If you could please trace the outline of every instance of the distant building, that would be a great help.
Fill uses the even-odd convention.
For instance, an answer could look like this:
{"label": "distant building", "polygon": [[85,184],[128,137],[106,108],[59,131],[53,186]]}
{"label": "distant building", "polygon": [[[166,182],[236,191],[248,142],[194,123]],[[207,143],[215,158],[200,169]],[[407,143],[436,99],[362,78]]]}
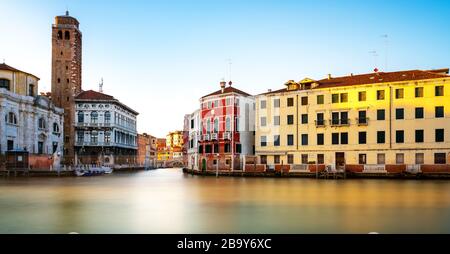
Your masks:
{"label": "distant building", "polygon": [[166,146],[169,152],[169,159],[172,160],[182,160],[183,158],[183,132],[181,131],[174,131],[166,135]]}
{"label": "distant building", "polygon": [[187,146],[186,156],[187,163],[185,163],[186,167],[190,169],[199,170],[199,153],[198,148],[199,142],[199,136],[201,139],[201,133],[200,129],[201,125],[200,118],[200,110],[197,110],[191,114],[187,114],[188,124],[185,128],[185,134],[187,131],[187,141],[185,145]]}
{"label": "distant building", "polygon": [[55,106],[47,97],[38,95],[38,84],[39,78],[32,74],[27,73],[14,68],[3,63],[0,66],[0,154],[4,154],[8,150],[26,150],[32,154],[50,155],[57,152],[63,153],[63,122],[64,110]]}
{"label": "distant building", "polygon": [[166,139],[164,138],[157,138],[157,156],[158,166],[165,166],[164,162],[169,161],[170,157],[170,150],[166,145]]}
{"label": "distant building", "polygon": [[137,163],[137,153],[138,147],[137,138],[136,121],[138,113],[110,95],[91,90],[81,92],[75,97],[76,107],[76,136],[75,148],[76,152],[75,157],[77,163],[88,164],[124,165]]}
{"label": "distant building", "polygon": [[156,167],[157,153],[157,138],[153,136],[146,133],[142,133],[144,134],[138,134],[138,153],[137,160],[139,165],[141,165],[151,167]]}

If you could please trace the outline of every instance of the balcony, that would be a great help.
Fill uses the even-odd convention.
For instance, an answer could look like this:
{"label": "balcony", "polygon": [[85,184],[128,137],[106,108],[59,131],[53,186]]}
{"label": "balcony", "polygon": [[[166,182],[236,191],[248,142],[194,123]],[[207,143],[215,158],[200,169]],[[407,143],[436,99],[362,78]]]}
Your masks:
{"label": "balcony", "polygon": [[203,141],[203,135],[201,134],[197,134],[197,140],[199,141]]}
{"label": "balcony", "polygon": [[204,134],[203,137],[203,139],[201,140],[205,141],[209,141],[210,139],[210,134]]}
{"label": "balcony", "polygon": [[316,127],[325,127],[325,120],[315,120],[315,123]]}
{"label": "balcony", "polygon": [[107,141],[109,142],[96,142],[80,141],[76,141],[75,146],[112,146],[113,144],[114,143]]}
{"label": "balcony", "polygon": [[357,122],[359,126],[367,126],[368,124],[369,118],[365,117],[367,118],[356,118],[356,122]]}
{"label": "balcony", "polygon": [[223,135],[223,139],[226,140],[231,140],[231,132],[225,132]]}
{"label": "balcony", "polygon": [[218,133],[212,133],[211,136],[211,140],[218,140]]}
{"label": "balcony", "polygon": [[333,128],[334,127],[349,126],[350,124],[350,119],[333,119],[331,121],[330,119],[330,124]]}

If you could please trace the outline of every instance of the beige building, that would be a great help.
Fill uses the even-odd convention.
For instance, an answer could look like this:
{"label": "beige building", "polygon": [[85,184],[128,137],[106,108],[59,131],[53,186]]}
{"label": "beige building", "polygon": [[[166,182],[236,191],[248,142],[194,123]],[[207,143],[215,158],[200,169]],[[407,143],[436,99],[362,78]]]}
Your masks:
{"label": "beige building", "polygon": [[270,168],[277,164],[287,164],[292,169],[303,169],[305,164],[323,164],[335,169],[356,167],[360,170],[384,170],[388,167],[402,165],[408,168],[416,168],[420,165],[450,164],[450,77],[447,69],[427,71],[417,70],[384,73],[379,72],[341,77],[329,77],[319,80],[306,78],[298,82],[288,81],[285,88],[256,96],[256,153],[259,164],[265,164]]}

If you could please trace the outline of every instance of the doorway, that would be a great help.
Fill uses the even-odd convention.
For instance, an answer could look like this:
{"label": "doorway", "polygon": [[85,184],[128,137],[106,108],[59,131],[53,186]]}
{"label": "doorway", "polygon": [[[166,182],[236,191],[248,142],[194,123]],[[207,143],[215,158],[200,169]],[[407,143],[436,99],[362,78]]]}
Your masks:
{"label": "doorway", "polygon": [[345,153],[343,152],[336,152],[335,157],[336,155],[336,161],[335,159],[336,165],[335,164],[336,170],[344,170],[345,168]]}
{"label": "doorway", "polygon": [[202,159],[202,171],[206,171],[206,159]]}

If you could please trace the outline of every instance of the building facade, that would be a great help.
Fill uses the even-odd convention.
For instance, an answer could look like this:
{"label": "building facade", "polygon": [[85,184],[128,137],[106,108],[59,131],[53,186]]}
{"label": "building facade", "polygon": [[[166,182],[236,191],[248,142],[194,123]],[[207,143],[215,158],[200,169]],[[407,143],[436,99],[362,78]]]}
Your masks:
{"label": "building facade", "polygon": [[228,87],[224,81],[219,84],[221,89],[205,96],[200,99],[199,125],[199,134],[197,137],[198,142],[199,164],[200,170],[242,170],[245,156],[254,154],[254,114],[255,110],[254,97],[247,93],[233,87],[230,80]]}
{"label": "building facade", "polygon": [[401,166],[414,168],[423,165],[450,164],[450,77],[447,69],[426,71],[416,70],[383,73],[379,72],[341,77],[330,77],[320,80],[304,79],[300,82],[288,81],[285,88],[256,96],[256,152],[258,163],[266,165],[270,168],[280,164],[286,165],[292,169],[303,169],[302,165],[311,164],[323,164],[332,168],[363,171],[372,169],[377,170],[384,170]]}
{"label": "building facade", "polygon": [[52,25],[52,64],[51,99],[55,105],[64,109],[64,158],[63,163],[71,165],[74,164],[75,130],[75,96],[82,91],[82,81],[81,77],[82,63],[82,34],[79,28],[79,23],[76,18],[71,17],[67,11],[65,15],[55,17],[55,24]]}
{"label": "building facade", "polygon": [[138,134],[138,154],[137,158],[138,164],[143,166],[152,167],[152,168],[156,167],[156,162],[157,158],[156,154],[157,150],[157,146],[156,142],[157,138],[153,136],[146,133],[142,133],[144,134]]}
{"label": "building facade", "polygon": [[136,123],[138,113],[113,97],[109,95],[91,90],[80,92],[75,98],[76,106],[75,118],[76,118],[75,124],[76,128],[75,156],[77,164],[129,165],[133,164],[137,164],[137,151],[138,149]]}
{"label": "building facade", "polygon": [[166,148],[168,149],[169,155],[169,160],[183,161],[183,145],[184,144],[183,139],[183,132],[181,131],[172,131],[174,132],[169,132],[166,136]]}
{"label": "building facade", "polygon": [[30,154],[45,155],[51,155],[58,152],[62,153],[63,137],[64,110],[55,106],[47,97],[38,95],[38,84],[39,78],[34,75],[21,71],[5,64],[0,64],[0,154],[4,154],[8,150],[27,150]]}
{"label": "building facade", "polygon": [[187,133],[187,141],[185,145],[187,146],[186,154],[187,158],[187,162],[185,164],[188,169],[199,170],[199,158],[198,143],[199,145],[198,139],[201,135],[200,128],[200,110],[197,110],[191,114],[187,115],[188,122],[186,128],[185,133]]}

